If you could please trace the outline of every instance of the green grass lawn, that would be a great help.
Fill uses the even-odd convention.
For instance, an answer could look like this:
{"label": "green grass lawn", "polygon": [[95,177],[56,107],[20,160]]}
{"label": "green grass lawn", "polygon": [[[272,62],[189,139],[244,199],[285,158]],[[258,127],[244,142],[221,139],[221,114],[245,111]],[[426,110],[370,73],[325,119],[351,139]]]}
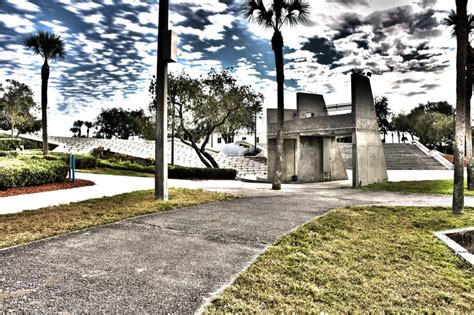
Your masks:
{"label": "green grass lawn", "polygon": [[252,313],[271,313],[368,312],[411,313],[416,312],[467,313],[474,312],[474,269],[454,254],[431,232],[474,225],[474,209],[466,209],[465,215],[453,215],[448,208],[361,207],[336,210],[301,227],[283,238],[270,248],[228,288],[214,301],[207,311],[213,313],[235,312]]}
{"label": "green grass lawn", "polygon": [[169,201],[155,201],[152,190],[135,192],[97,199],[93,199],[71,204],[49,207],[32,211],[26,211],[16,214],[0,215],[0,248],[11,246],[86,228],[118,221],[136,216],[179,208],[204,204],[235,198],[228,194],[218,193],[201,190],[177,189],[169,189],[170,196]]}
{"label": "green grass lawn", "polygon": [[[390,191],[406,193],[413,193],[436,194],[445,194],[452,195],[453,187],[453,180],[425,180],[423,181],[409,181],[393,182],[377,183],[371,184],[362,188],[362,189],[366,190],[383,191]],[[465,182],[465,196],[474,196],[474,191],[467,190],[467,185]]]}

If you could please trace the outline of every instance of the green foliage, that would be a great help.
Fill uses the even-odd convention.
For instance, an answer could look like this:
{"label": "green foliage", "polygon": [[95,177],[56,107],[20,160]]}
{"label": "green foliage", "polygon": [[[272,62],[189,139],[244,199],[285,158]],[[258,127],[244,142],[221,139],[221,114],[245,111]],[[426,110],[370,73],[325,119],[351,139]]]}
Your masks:
{"label": "green foliage", "polygon": [[145,127],[150,123],[150,117],[146,116],[143,110],[135,110],[127,111],[120,108],[111,108],[113,109],[102,110],[102,111],[97,118],[95,124],[97,128],[96,137],[101,138],[105,137],[109,139],[113,137],[121,139],[127,139],[132,136],[143,136]]}
{"label": "green foliage", "polygon": [[34,155],[32,156],[20,156],[16,158],[8,157],[4,157],[0,158],[0,189],[4,190],[8,188],[32,186],[56,182],[63,182],[67,175],[69,167],[63,161],[51,159],[47,159]]}
{"label": "green foliage", "polygon": [[0,158],[3,157],[16,157],[20,154],[16,151],[0,151]]}
{"label": "green foliage", "polygon": [[440,149],[444,146],[452,146],[454,139],[454,117],[445,115],[438,112],[428,112],[418,116],[415,125],[415,134],[419,137],[419,141],[432,150],[435,148]]}
{"label": "green foliage", "polygon": [[33,93],[30,87],[15,80],[7,79],[7,86],[1,90],[3,90],[3,94],[0,98],[0,127],[6,129],[17,129],[18,133],[26,131],[35,131],[39,130],[37,122],[32,112],[38,108],[38,107],[33,98]]}
{"label": "green foliage", "polygon": [[12,151],[16,149],[21,143],[21,140],[16,138],[0,138],[0,151]]}
{"label": "green foliage", "polygon": [[65,47],[63,39],[58,35],[52,32],[42,31],[38,31],[25,39],[25,46],[30,50],[36,55],[40,55],[45,61],[52,59],[53,60],[60,60],[64,59],[65,55]]}
{"label": "green foliage", "polygon": [[[251,86],[237,84],[231,73],[231,69],[222,69],[218,71],[213,70],[203,77],[194,79],[185,73],[169,76],[169,85],[168,100],[170,117],[174,116],[176,121],[175,134],[184,143],[194,149],[201,160],[206,166],[217,168],[217,164],[210,154],[206,153],[206,147],[213,132],[218,131],[227,134],[243,128],[252,130],[255,123],[255,116],[262,112],[263,95],[253,90]],[[152,79],[149,90],[153,99],[149,109],[154,114],[156,105],[155,94],[155,80]]]}
{"label": "green foliage", "polygon": [[[178,179],[204,179],[227,180],[235,180],[237,173],[237,171],[233,169],[224,169],[202,168],[175,166],[168,165],[168,177]],[[104,160],[100,159],[97,166],[106,168],[147,173],[154,174],[155,170],[154,165],[144,166],[130,161],[110,160]]]}
{"label": "green foliage", "polygon": [[389,103],[387,97],[383,96],[384,97],[375,97],[375,103],[374,101],[376,114],[379,126],[380,132],[385,136],[390,128],[390,125],[389,120],[392,113],[391,112],[389,108]]}
{"label": "green foliage", "polygon": [[170,166],[168,169],[169,178],[182,179],[203,179],[226,180],[233,180],[236,178],[237,172],[235,169],[226,169],[218,168],[220,169],[208,168],[202,168],[182,167],[178,166],[172,167]]}
{"label": "green foliage", "polygon": [[[76,160],[76,169],[87,169],[94,168],[98,166],[98,159],[95,157],[91,155],[87,154],[75,154]],[[64,153],[52,153],[47,157],[44,158],[49,158],[57,160],[61,160],[67,164],[69,165],[69,162],[70,154]]]}

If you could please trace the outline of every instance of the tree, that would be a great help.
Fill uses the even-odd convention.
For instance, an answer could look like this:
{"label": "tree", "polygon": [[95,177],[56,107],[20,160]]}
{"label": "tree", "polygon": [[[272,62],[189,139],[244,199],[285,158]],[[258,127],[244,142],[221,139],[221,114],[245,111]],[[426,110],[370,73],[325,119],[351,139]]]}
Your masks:
{"label": "tree", "polygon": [[388,131],[390,128],[390,124],[389,119],[392,113],[391,112],[389,108],[389,105],[387,97],[383,96],[381,97],[376,97],[375,100],[375,109],[380,131],[383,135],[383,141],[385,144],[386,140],[386,135]]}
{"label": "tree", "polygon": [[84,121],[80,120],[78,120],[73,123],[73,127],[77,129],[77,133],[78,133],[77,137],[81,137],[82,135],[82,126],[84,125]]}
{"label": "tree", "polygon": [[79,132],[80,131],[79,128],[75,127],[71,127],[73,128],[70,128],[70,130],[73,134],[73,136],[74,138],[78,136],[77,135]]}
{"label": "tree", "polygon": [[283,144],[284,140],[283,136],[284,120],[284,77],[283,38],[281,32],[281,27],[285,25],[294,26],[303,23],[309,22],[310,12],[310,5],[304,0],[272,0],[271,5],[267,8],[262,0],[247,0],[243,7],[243,15],[250,21],[254,21],[265,28],[273,30],[273,36],[271,42],[275,57],[275,62],[277,86],[277,129],[276,148],[272,189],[277,190],[281,190],[281,182],[283,159]]}
{"label": "tree", "polygon": [[[250,86],[240,86],[232,76],[229,69],[223,69],[219,71],[212,70],[205,77],[197,78],[192,78],[185,73],[177,75],[170,74],[168,84],[168,98],[169,112],[174,114],[176,118],[176,128],[175,135],[185,144],[193,148],[204,165],[210,168],[219,168],[218,162],[206,151],[206,147],[210,140],[212,134],[222,126],[247,126],[253,118],[255,111],[260,112],[263,101],[263,95],[252,90]],[[154,110],[155,97],[154,90],[155,80],[152,78],[150,90],[153,100],[150,106],[150,112]]]}
{"label": "tree", "polygon": [[11,135],[15,136],[14,132],[15,128],[17,131],[17,135],[25,129],[34,129],[33,126],[35,122],[35,118],[31,111],[34,110],[38,107],[33,98],[34,95],[29,86],[14,80],[8,79],[6,81],[8,85],[0,90],[3,94],[0,98],[0,123],[2,128],[11,129]]}
{"label": "tree", "polygon": [[456,10],[458,19],[455,27],[455,31],[457,43],[456,70],[456,117],[455,134],[454,157],[454,176],[453,199],[453,213],[459,214],[463,213],[464,205],[464,151],[466,131],[466,124],[465,120],[466,108],[466,69],[468,33],[467,26],[468,19],[467,16],[467,0],[456,0]]}
{"label": "tree", "polygon": [[425,112],[434,112],[443,114],[447,116],[453,116],[454,114],[454,110],[453,106],[446,101],[439,101],[437,102],[428,102],[424,104],[419,104],[418,107],[422,109]]}
{"label": "tree", "polygon": [[143,126],[148,122],[150,118],[146,116],[143,110],[138,110],[126,111],[120,108],[111,108],[113,109],[102,110],[98,116],[95,125],[97,128],[96,137],[101,138],[105,137],[109,139],[114,137],[121,139],[128,139],[132,136],[143,136]]}
{"label": "tree", "polygon": [[453,116],[449,116],[438,112],[428,112],[418,116],[415,126],[416,134],[419,138],[419,141],[429,148],[441,150],[446,145],[451,145],[453,141],[454,131],[454,120]]}
{"label": "tree", "polygon": [[87,131],[87,138],[89,138],[90,134],[90,130],[94,125],[94,123],[89,121],[85,121],[84,124],[86,126],[87,130],[86,133]]}
{"label": "tree", "polygon": [[25,44],[28,50],[30,50],[36,55],[40,55],[44,60],[41,71],[41,77],[42,81],[41,90],[41,101],[42,123],[43,149],[43,154],[48,155],[48,143],[47,120],[47,107],[48,99],[47,97],[48,83],[50,72],[50,68],[48,62],[50,60],[57,60],[64,59],[65,55],[65,48],[64,43],[61,37],[51,32],[39,31],[36,33],[31,35],[25,40]]}

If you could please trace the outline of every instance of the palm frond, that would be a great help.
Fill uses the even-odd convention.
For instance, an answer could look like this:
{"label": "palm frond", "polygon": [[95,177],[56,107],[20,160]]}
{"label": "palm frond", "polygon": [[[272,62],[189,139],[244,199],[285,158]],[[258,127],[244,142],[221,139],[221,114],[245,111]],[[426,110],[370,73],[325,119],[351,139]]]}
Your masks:
{"label": "palm frond", "polygon": [[53,60],[64,59],[65,55],[65,47],[64,42],[60,36],[52,32],[41,31],[37,31],[37,33],[30,35],[25,41],[25,46],[35,54],[42,56],[46,60]]}
{"label": "palm frond", "polygon": [[[452,37],[456,37],[458,25],[458,20],[457,13],[453,10],[451,10],[447,17],[445,17],[442,21],[443,24],[447,26],[452,27],[451,34]],[[470,14],[468,15],[467,28],[468,34],[471,34],[474,29],[474,15]]]}
{"label": "palm frond", "polygon": [[287,8],[287,15],[286,19],[287,23],[291,26],[295,26],[299,24],[309,24],[310,20],[311,7],[309,3],[304,0],[289,0]]}
{"label": "palm frond", "polygon": [[248,0],[242,7],[242,11],[245,18],[250,21],[254,21],[258,24],[266,28],[272,28],[274,24],[273,21],[273,11],[266,8],[262,0]]}

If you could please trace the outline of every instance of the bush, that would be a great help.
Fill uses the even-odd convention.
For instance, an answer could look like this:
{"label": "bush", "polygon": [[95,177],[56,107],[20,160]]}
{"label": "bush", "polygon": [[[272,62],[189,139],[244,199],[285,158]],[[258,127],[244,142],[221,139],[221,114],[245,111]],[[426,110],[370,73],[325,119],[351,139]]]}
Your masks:
{"label": "bush", "polygon": [[168,174],[169,178],[180,179],[190,179],[194,178],[199,179],[204,179],[227,180],[233,180],[236,178],[237,172],[235,169],[222,169],[206,168],[184,167],[176,166],[172,167],[170,165],[168,169]]}
{"label": "bush", "polygon": [[69,169],[68,165],[61,160],[58,160],[43,158],[39,156],[21,156],[16,158],[8,157],[0,158],[0,189],[4,190],[8,188],[32,186],[56,182],[63,182],[66,178]]}
{"label": "bush", "polygon": [[0,157],[16,157],[18,156],[18,152],[16,151],[0,151]]}
{"label": "bush", "polygon": [[[98,159],[95,157],[91,155],[85,154],[75,154],[76,160],[76,169],[87,169],[96,168],[98,164]],[[70,154],[64,153],[53,153],[48,156],[45,158],[52,159],[59,159],[63,161],[69,166],[69,162]]]}
{"label": "bush", "polygon": [[12,138],[0,138],[0,151],[10,151],[14,150],[21,144],[21,140],[20,139]]}
{"label": "bush", "polygon": [[[224,169],[202,168],[191,167],[173,166],[168,166],[168,177],[176,179],[206,179],[227,180],[227,179],[234,180],[238,172],[234,169]],[[155,171],[155,166],[145,166],[127,161],[122,161],[98,160],[98,166],[108,168],[124,170],[128,170],[153,174]]]}

